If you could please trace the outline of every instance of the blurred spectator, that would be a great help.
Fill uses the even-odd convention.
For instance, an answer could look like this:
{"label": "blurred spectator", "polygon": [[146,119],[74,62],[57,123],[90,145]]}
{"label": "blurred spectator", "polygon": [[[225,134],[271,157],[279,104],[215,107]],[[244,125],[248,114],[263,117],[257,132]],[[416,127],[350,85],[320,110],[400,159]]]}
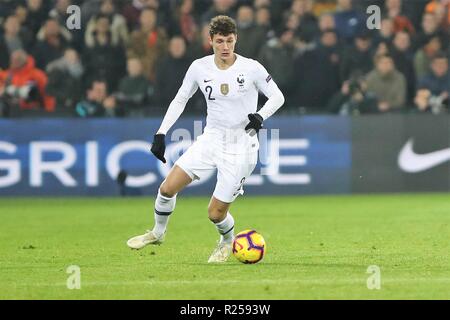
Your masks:
{"label": "blurred spectator", "polygon": [[296,35],[298,34],[300,23],[300,17],[294,13],[290,13],[286,18],[284,22],[283,28],[286,28],[293,31]]}
{"label": "blurred spectator", "polygon": [[253,6],[255,9],[264,8],[270,7],[271,3],[271,0],[254,0],[253,2]]}
{"label": "blurred spectator", "polygon": [[85,40],[85,47],[89,48],[93,48],[98,44],[109,44],[113,46],[116,46],[120,44],[120,40],[118,36],[114,37],[111,30],[110,18],[106,15],[100,14],[95,17],[95,19],[91,21],[91,25],[87,31],[86,29]]}
{"label": "blurred spectator", "polygon": [[239,40],[236,45],[236,52],[241,55],[246,57],[255,59],[265,41],[265,30],[260,27],[255,25],[254,20],[254,12],[252,7],[248,6],[241,6],[238,10],[236,23],[237,23],[238,32],[238,36]]}
{"label": "blurred spectator", "polygon": [[112,34],[110,30],[110,25],[108,17],[103,15],[97,15],[95,28],[92,34],[94,36],[86,44],[83,54],[83,63],[86,67],[87,77],[86,79],[89,84],[94,79],[102,78],[106,80],[110,89],[115,90],[118,81],[125,73],[125,53],[123,47],[113,42]]}
{"label": "blurred spectator", "polygon": [[419,79],[418,84],[418,88],[423,89],[429,89],[432,95],[450,94],[450,79],[449,64],[447,56],[443,53],[438,53],[432,58],[431,67],[431,72]]}
{"label": "blurred spectator", "polygon": [[266,38],[270,38],[271,36],[272,27],[271,18],[271,13],[268,7],[260,7],[256,9],[255,16],[255,22],[258,27],[262,29]]}
{"label": "blurred spectator", "polygon": [[264,35],[264,42],[276,36],[276,27],[272,22],[272,13],[269,8],[270,7],[260,7],[256,9],[255,14],[255,23],[262,31]]}
{"label": "blurred spectator", "polygon": [[61,57],[64,53],[64,51],[68,45],[71,38],[65,29],[61,28],[57,20],[53,19],[48,19],[45,23],[44,27],[40,30],[37,36],[38,40],[34,48],[33,53],[34,58],[35,57],[37,66],[42,69],[45,69],[48,64],[49,63]]}
{"label": "blurred spectator", "polygon": [[430,38],[424,46],[415,53],[414,62],[414,66],[415,72],[417,79],[419,79],[424,76],[430,72],[430,65],[432,57],[442,50],[442,44],[440,38],[437,36],[433,36],[435,37]]}
{"label": "blurred spectator", "polygon": [[406,79],[407,83],[407,95],[408,101],[411,101],[414,96],[416,82],[416,78],[414,69],[413,58],[413,52],[411,49],[411,42],[409,33],[405,31],[401,31],[396,33],[390,50],[397,70],[403,74]]}
{"label": "blurred spectator", "polygon": [[433,96],[430,90],[426,89],[419,89],[415,97],[414,102],[417,111],[421,113],[428,113],[437,114],[448,113],[450,104],[448,92],[438,96]]}
{"label": "blurred spectator", "polygon": [[43,24],[46,20],[48,16],[48,9],[44,5],[42,0],[27,0],[27,7],[28,13],[27,18],[25,22],[25,26],[31,31],[33,37],[35,37]]}
{"label": "blurred spectator", "polygon": [[48,81],[47,92],[56,98],[56,102],[58,107],[58,111],[68,114],[73,114],[76,103],[82,98],[83,92],[83,85],[82,78],[84,70],[77,51],[71,48],[66,49],[63,57],[54,61],[47,66]]}
{"label": "blurred spectator", "polygon": [[127,62],[127,67],[128,75],[121,79],[118,87],[118,91],[115,95],[118,106],[123,110],[126,115],[137,116],[144,116],[143,109],[145,103],[148,103],[148,96],[150,89],[149,83],[142,73],[142,65],[140,60],[136,58],[130,58]]}
{"label": "blurred spectator", "polygon": [[24,41],[25,45],[23,49],[27,52],[34,44],[35,38],[33,34],[29,29],[26,24],[26,22],[28,19],[28,12],[27,8],[23,2],[18,1],[16,5],[15,6],[13,16],[17,18],[19,24],[19,28],[20,28],[19,34],[22,40]]}
{"label": "blurred spectator", "polygon": [[129,36],[127,27],[126,22],[123,16],[116,13],[114,2],[111,0],[102,0],[99,13],[91,18],[88,23],[86,27],[85,36],[85,44],[90,47],[94,46],[94,34],[96,31],[97,25],[97,21],[98,17],[107,17],[109,21],[109,30],[111,39],[111,43],[116,46],[119,45],[127,45]]}
{"label": "blurred spectator", "polygon": [[418,89],[416,93],[414,100],[414,104],[417,112],[427,112],[431,111],[429,100],[431,96],[431,92],[427,89]]}
{"label": "blurred spectator", "polygon": [[237,1],[238,0],[213,0],[213,3],[211,7],[202,15],[201,20],[202,23],[209,23],[212,18],[218,15],[226,15],[234,18],[235,16],[234,11],[234,7]]}
{"label": "blurred spectator", "polygon": [[[290,1],[266,0],[253,0],[253,6],[257,12],[257,16],[256,20],[258,20],[258,13],[259,9],[267,9],[269,13],[270,19],[270,23],[273,28],[276,29],[283,24],[284,17],[283,14],[288,9],[291,4]],[[246,3],[251,2],[250,0]],[[280,30],[275,30],[278,31]]]}
{"label": "blurred spectator", "polygon": [[318,24],[319,28],[319,31],[322,32],[326,30],[335,29],[336,27],[334,17],[334,15],[330,13],[323,13],[319,18]]}
{"label": "blurred spectator", "polygon": [[294,35],[294,31],[286,29],[280,32],[279,37],[275,37],[269,40],[262,48],[259,55],[258,60],[262,65],[264,65],[282,91],[285,95],[289,105],[293,100],[289,98],[293,87],[293,73],[294,51],[293,41]]}
{"label": "blurred spectator", "polygon": [[370,71],[373,67],[371,47],[372,40],[368,31],[362,30],[356,35],[353,46],[348,46],[344,51],[341,64],[340,69],[341,82],[347,80],[351,77],[356,74],[364,74]]}
{"label": "blurred spectator", "polygon": [[299,18],[298,27],[299,31],[303,33],[303,34],[307,34],[312,35],[318,33],[318,23],[317,19],[312,12],[313,4],[312,0],[293,0],[290,8],[287,12],[286,16],[292,18],[292,14]]}
{"label": "blurred spectator", "polygon": [[439,24],[445,29],[446,29],[447,31],[450,26],[450,1],[446,0],[433,0],[429,2],[425,8],[425,12],[429,13],[433,13],[436,15],[438,23]]}
{"label": "blurred spectator", "polygon": [[197,19],[194,12],[194,0],[182,0],[180,4],[177,8],[172,18],[173,22],[174,30],[171,32],[174,33],[181,34],[189,45],[193,43],[197,40],[198,27],[197,23]]}
{"label": "blurred spectator", "polygon": [[406,30],[410,33],[414,33],[414,27],[412,23],[405,13],[404,13],[402,0],[385,0],[385,14],[388,18],[392,19],[394,30],[395,33],[401,30]]}
{"label": "blurred spectator", "polygon": [[107,116],[111,117],[116,115],[116,101],[114,97],[108,95],[107,84],[104,80],[97,80],[93,82],[91,88],[88,89],[86,93],[86,98],[78,103],[76,106],[76,112],[77,116],[85,118],[88,117],[98,117]]}
{"label": "blurred spectator", "polygon": [[132,33],[127,54],[129,58],[134,57],[139,58],[143,66],[144,75],[152,82],[155,82],[155,67],[158,60],[164,55],[167,50],[167,38],[166,33],[163,29],[156,27],[157,18],[157,14],[155,10],[151,9],[146,9],[141,12],[140,21],[140,28]]}
{"label": "blurred spectator", "polygon": [[387,55],[381,55],[376,57],[376,68],[366,76],[367,86],[367,90],[375,94],[378,100],[378,111],[383,112],[398,110],[405,107],[406,97],[406,91],[407,89],[405,77],[398,71],[395,68],[394,62],[392,56],[385,54]]}
{"label": "blurred spectator", "polygon": [[28,55],[24,50],[16,50],[11,54],[10,61],[10,68],[4,71],[0,71],[0,95],[3,109],[7,108],[12,114],[20,110],[23,111],[36,109],[51,112],[55,110],[55,102],[54,98],[49,96],[45,91],[48,79],[45,73],[35,67],[34,61],[33,57]]}
{"label": "blurred spectator", "polygon": [[294,93],[295,101],[299,106],[313,108],[317,111],[325,111],[325,107],[329,97],[339,90],[339,71],[338,64],[340,59],[336,32],[333,30],[326,30],[322,33],[319,44],[316,47],[306,51],[295,59],[293,68],[295,75],[295,86]]}
{"label": "blurred spectator", "polygon": [[213,53],[209,31],[209,24],[204,24],[201,29],[200,33],[199,38],[194,44],[190,46],[189,50],[190,52],[190,56],[195,59],[200,58],[206,55],[209,55]]}
{"label": "blurred spectator", "polygon": [[[141,22],[141,16],[142,12],[146,9],[152,9],[158,12],[159,6],[159,0],[133,0],[127,4],[123,7],[122,14],[125,18],[127,22],[128,28],[130,30],[134,30],[138,28]],[[155,23],[156,25],[156,20]]]}
{"label": "blurred spectator", "polygon": [[374,57],[378,57],[377,56],[389,54],[390,49],[389,48],[390,46],[388,41],[381,41],[383,42],[379,42],[375,49],[374,53]]}
{"label": "blurred spectator", "polygon": [[25,26],[24,25],[28,17],[28,11],[26,5],[22,2],[18,2],[15,7],[14,14],[18,19],[21,26]]}
{"label": "blurred spectator", "polygon": [[[80,6],[81,11],[82,21],[81,20],[83,30],[85,30],[86,25],[91,19],[93,17],[97,14],[101,12],[100,11],[101,4],[103,0],[90,0],[88,1],[82,1],[81,5]],[[116,3],[117,5],[117,0]]]}
{"label": "blurred spectator", "polygon": [[7,17],[4,23],[3,28],[3,35],[0,35],[0,68],[3,69],[7,68],[9,65],[9,58],[12,52],[20,49],[27,50],[30,40],[26,32],[21,32],[21,29],[19,20],[16,16],[12,15]]}
{"label": "blurred spectator", "polygon": [[391,43],[395,33],[394,30],[394,23],[392,19],[390,18],[384,18],[381,20],[380,27],[381,27],[379,31],[375,40],[379,43],[380,42],[384,42]]}
{"label": "blurred spectator", "polygon": [[51,9],[48,16],[58,21],[60,25],[65,25],[66,20],[67,16],[67,8],[72,4],[72,0],[56,0],[53,9]]}
{"label": "blurred spectator", "polygon": [[337,0],[337,11],[334,15],[336,29],[338,36],[342,39],[347,43],[351,43],[357,32],[357,30],[361,30],[365,28],[365,16],[360,12],[353,8],[353,0]]}
{"label": "blurred spectator", "polygon": [[340,72],[339,68],[341,60],[341,49],[339,44],[337,35],[334,29],[329,29],[322,32],[319,45],[317,52],[320,58],[319,65],[319,69],[327,75],[327,76],[322,83],[322,89],[319,94],[324,96],[320,96],[320,106],[325,107],[329,97],[338,91],[340,86]]}
{"label": "blurred spectator", "polygon": [[422,30],[415,36],[414,41],[414,47],[417,49],[423,47],[431,38],[435,37],[439,37],[442,44],[444,44],[444,48],[448,46],[448,39],[449,35],[442,29],[439,27],[439,23],[437,18],[434,13],[424,13],[422,20]]}
{"label": "blurred spectator", "polygon": [[160,107],[167,107],[176,94],[182,83],[185,74],[191,62],[186,55],[186,45],[184,39],[178,35],[170,39],[168,55],[162,59],[157,68],[157,74],[155,86],[156,104]]}
{"label": "blurred spectator", "polygon": [[[71,30],[66,27],[66,24],[68,16],[67,10],[70,6],[74,4],[79,4],[75,1],[69,0],[56,0],[53,9],[49,13],[49,17],[56,20],[59,24],[61,31],[70,42],[70,45],[78,50],[82,49],[84,41],[84,28],[80,31],[76,29]],[[81,20],[83,23],[84,15]]]}
{"label": "blurred spectator", "polygon": [[355,76],[343,83],[340,91],[333,95],[328,103],[327,110],[332,113],[336,113],[342,115],[353,115],[377,113],[378,111],[377,100],[374,94],[370,92],[367,92],[367,85],[363,78]]}

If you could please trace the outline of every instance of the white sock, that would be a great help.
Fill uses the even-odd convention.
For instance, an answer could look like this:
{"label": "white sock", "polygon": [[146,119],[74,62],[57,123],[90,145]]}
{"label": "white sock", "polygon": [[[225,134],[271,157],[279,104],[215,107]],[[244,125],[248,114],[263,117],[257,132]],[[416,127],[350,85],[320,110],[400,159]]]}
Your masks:
{"label": "white sock", "polygon": [[234,238],[234,220],[232,216],[228,211],[227,214],[224,220],[218,223],[214,223],[217,229],[221,236],[220,238],[220,242],[232,243]]}
{"label": "white sock", "polygon": [[169,219],[170,215],[171,215],[175,208],[176,200],[176,194],[173,198],[166,197],[161,195],[160,191],[158,189],[158,194],[155,203],[155,207],[154,214],[155,224],[153,230],[154,233],[159,237],[165,233]]}

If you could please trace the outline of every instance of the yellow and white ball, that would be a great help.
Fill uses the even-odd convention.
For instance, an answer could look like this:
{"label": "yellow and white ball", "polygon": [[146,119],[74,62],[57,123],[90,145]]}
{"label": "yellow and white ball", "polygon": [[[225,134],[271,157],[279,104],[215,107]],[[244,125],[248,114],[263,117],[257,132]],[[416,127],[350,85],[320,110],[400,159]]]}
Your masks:
{"label": "yellow and white ball", "polygon": [[266,252],[266,245],[263,236],[254,230],[245,230],[236,234],[235,238],[233,242],[233,254],[240,262],[248,264],[253,264],[258,262],[262,260]]}

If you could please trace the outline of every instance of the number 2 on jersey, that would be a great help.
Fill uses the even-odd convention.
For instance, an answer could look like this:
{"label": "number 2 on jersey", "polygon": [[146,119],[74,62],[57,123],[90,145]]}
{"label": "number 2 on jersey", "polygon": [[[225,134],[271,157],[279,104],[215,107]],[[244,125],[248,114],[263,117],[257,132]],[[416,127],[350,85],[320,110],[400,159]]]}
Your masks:
{"label": "number 2 on jersey", "polygon": [[205,90],[208,94],[208,100],[214,100],[216,99],[211,97],[212,92],[212,88],[211,86],[207,86],[205,89]]}

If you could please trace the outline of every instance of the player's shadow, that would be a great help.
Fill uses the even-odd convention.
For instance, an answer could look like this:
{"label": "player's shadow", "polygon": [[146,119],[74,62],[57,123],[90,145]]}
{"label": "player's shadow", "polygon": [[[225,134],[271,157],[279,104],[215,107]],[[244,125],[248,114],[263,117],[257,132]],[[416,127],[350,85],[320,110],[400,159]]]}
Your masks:
{"label": "player's shadow", "polygon": [[[256,265],[260,268],[264,268],[266,266],[271,268],[275,266],[278,267],[297,267],[320,268],[333,268],[340,267],[338,268],[366,269],[367,267],[366,265],[343,263],[324,263],[292,262],[262,262],[253,265],[257,266]],[[237,262],[229,262],[221,264],[208,263],[204,262],[190,262],[182,263],[183,265],[198,266],[204,266],[220,268],[238,268],[242,267],[243,263]],[[254,264],[248,264],[249,268]],[[174,263],[174,265],[180,265],[175,263]]]}

